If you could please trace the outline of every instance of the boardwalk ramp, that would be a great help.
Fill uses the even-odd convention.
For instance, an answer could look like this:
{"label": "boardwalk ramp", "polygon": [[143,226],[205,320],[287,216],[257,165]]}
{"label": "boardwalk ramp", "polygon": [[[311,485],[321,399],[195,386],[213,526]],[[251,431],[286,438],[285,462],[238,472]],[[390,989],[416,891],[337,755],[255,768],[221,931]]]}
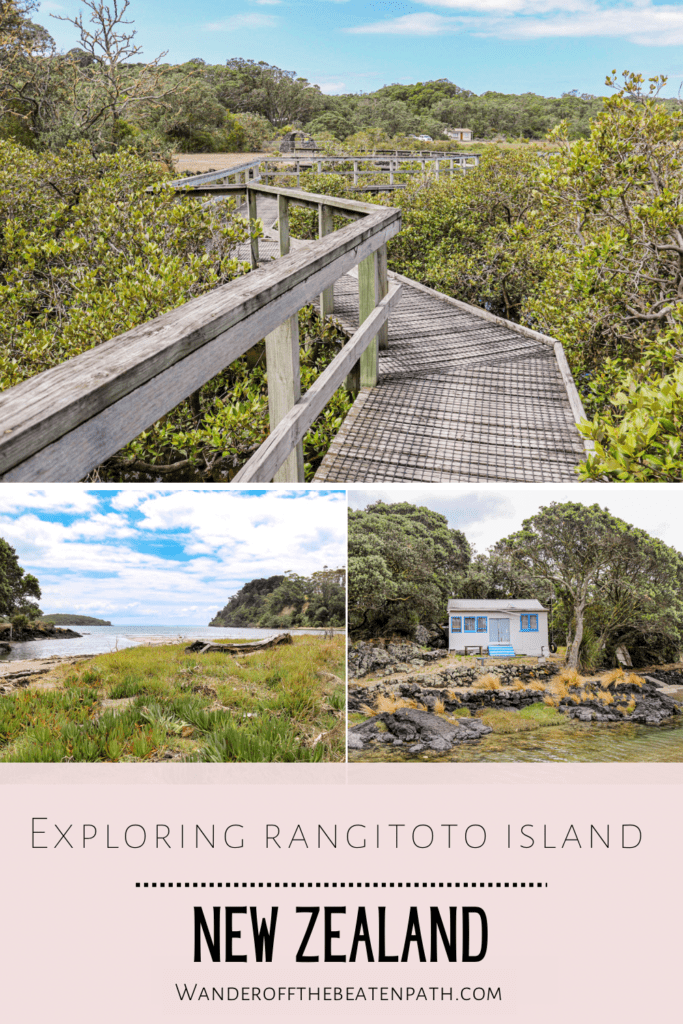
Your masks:
{"label": "boardwalk ramp", "polygon": [[[389,274],[403,283],[402,295],[389,323],[389,347],[380,353],[378,386],[361,390],[314,479],[321,482],[435,481],[577,481],[576,467],[586,454],[576,423],[585,416],[560,344],[549,338],[452,299],[408,279]],[[335,316],[348,333],[358,326],[358,284],[349,274],[335,284]]]}

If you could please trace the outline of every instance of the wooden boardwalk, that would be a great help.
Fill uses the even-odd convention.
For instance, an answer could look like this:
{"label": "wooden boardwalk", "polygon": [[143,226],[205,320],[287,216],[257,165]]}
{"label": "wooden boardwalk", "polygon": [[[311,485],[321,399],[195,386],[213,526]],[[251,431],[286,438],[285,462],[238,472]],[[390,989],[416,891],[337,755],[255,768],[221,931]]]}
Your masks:
{"label": "wooden boardwalk", "polygon": [[[389,274],[403,283],[403,292],[389,322],[389,348],[379,354],[379,385],[361,390],[314,479],[326,483],[397,481],[443,482],[452,481],[577,482],[576,466],[585,456],[585,446],[575,424],[584,412],[563,358],[559,361],[553,341],[515,327],[408,280]],[[358,294],[357,271],[340,278],[335,285],[335,317],[349,335],[358,328]],[[268,235],[273,238],[272,224],[277,217],[277,203],[259,196],[258,211]],[[276,243],[263,239],[260,244],[261,259],[277,257]]]}
{"label": "wooden boardwalk", "polygon": [[[380,353],[380,377],[377,387],[362,389],[314,479],[321,482],[419,481],[426,482],[457,481],[577,481],[576,467],[586,453],[578,431],[568,390],[553,346],[456,306],[445,297],[404,280],[401,298],[389,324],[389,349]],[[347,274],[335,286],[335,314],[347,331],[355,330],[358,318],[357,282]]]}

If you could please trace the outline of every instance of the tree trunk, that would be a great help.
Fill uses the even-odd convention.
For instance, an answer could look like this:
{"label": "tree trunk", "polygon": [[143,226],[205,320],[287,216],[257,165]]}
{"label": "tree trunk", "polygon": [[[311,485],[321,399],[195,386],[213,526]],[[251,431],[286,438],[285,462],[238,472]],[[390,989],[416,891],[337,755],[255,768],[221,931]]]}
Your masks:
{"label": "tree trunk", "polygon": [[580,648],[584,630],[584,616],[586,603],[585,598],[578,599],[574,606],[575,630],[572,642],[567,651],[566,663],[569,668],[578,669]]}
{"label": "tree trunk", "polygon": [[238,644],[228,642],[221,644],[215,644],[202,640],[195,641],[189,646],[185,648],[185,653],[199,653],[216,652],[230,654],[244,654],[256,651],[265,650],[283,644],[293,644],[291,633],[284,633],[267,639]]}

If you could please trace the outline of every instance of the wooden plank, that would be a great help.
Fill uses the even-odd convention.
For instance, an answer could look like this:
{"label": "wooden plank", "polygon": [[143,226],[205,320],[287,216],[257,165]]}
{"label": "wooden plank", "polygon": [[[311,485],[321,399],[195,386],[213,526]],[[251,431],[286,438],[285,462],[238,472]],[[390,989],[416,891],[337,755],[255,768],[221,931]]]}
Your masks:
{"label": "wooden plank", "polygon": [[400,286],[392,285],[390,291],[294,408],[284,417],[277,428],[233,479],[233,483],[271,481],[293,446],[300,443],[313,422],[324,408],[376,333],[377,329],[390,313],[400,294]]}
{"label": "wooden plank", "polygon": [[[359,224],[350,224],[330,236],[215,290],[16,386],[0,395],[0,472],[4,474],[115,403],[215,339],[220,340],[225,355],[222,364],[201,379],[203,371],[193,374],[184,393],[170,401],[163,411],[132,416],[133,432],[114,448],[102,443],[102,455],[88,467],[92,468],[231,362],[281,323],[399,230],[400,212],[384,210],[370,215]],[[80,479],[83,461],[74,460],[81,467],[62,479]],[[32,479],[27,466],[26,473],[14,479]]]}
{"label": "wooden plank", "polygon": [[[269,420],[271,434],[301,398],[298,315],[294,315],[284,323],[266,336],[266,359],[268,386]],[[275,482],[304,482],[303,446],[300,442],[290,452],[274,476]]]}
{"label": "wooden plank", "polygon": [[212,171],[173,180],[164,184],[169,187],[192,185],[197,185],[230,176],[236,176],[248,169],[259,167],[262,161],[259,159],[227,169]]}
{"label": "wooden plank", "polygon": [[[587,417],[579,394],[569,367],[563,347],[560,342],[555,342],[555,353],[559,369],[564,383],[574,420],[577,426],[587,421]],[[595,450],[594,442],[582,436],[583,444],[587,454],[592,454]]]}
{"label": "wooden plank", "polygon": [[259,184],[253,186],[255,191],[266,194],[284,194],[297,205],[304,205],[316,209],[320,203],[332,206],[335,210],[346,215],[346,211],[359,213],[364,216],[378,210],[396,210],[392,207],[383,207],[373,204],[363,203],[357,200],[352,200],[295,190],[285,190],[272,186]]}
{"label": "wooden plank", "polygon": [[[319,206],[319,237],[322,238],[334,232],[334,211],[330,206],[321,203]],[[320,315],[324,318],[330,315],[334,312],[334,286],[331,287],[322,292],[320,296]]]}

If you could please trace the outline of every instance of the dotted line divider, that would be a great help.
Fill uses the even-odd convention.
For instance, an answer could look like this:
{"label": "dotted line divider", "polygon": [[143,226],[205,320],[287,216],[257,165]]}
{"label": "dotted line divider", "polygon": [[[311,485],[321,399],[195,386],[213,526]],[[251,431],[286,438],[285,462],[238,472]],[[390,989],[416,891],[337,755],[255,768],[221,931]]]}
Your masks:
{"label": "dotted line divider", "polygon": [[223,888],[358,888],[505,888],[548,888],[547,882],[430,882],[354,882],[236,882],[135,882],[135,888]]}

